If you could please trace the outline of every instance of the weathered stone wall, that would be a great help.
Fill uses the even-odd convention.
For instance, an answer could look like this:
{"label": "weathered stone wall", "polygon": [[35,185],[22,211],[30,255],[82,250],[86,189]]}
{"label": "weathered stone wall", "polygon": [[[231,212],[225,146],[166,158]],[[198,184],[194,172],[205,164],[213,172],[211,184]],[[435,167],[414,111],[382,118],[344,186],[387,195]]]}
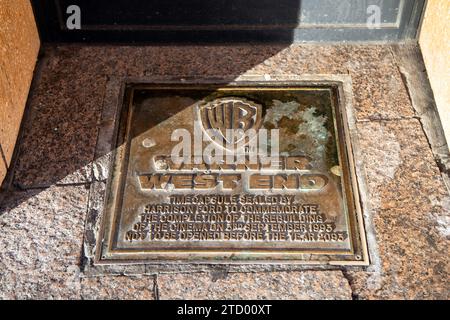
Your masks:
{"label": "weathered stone wall", "polygon": [[450,72],[450,61],[449,57],[450,51],[450,46],[449,29],[448,24],[450,20],[450,1],[446,0],[428,0],[419,40],[420,45],[431,84],[446,136],[447,142],[450,142]]}
{"label": "weathered stone wall", "polygon": [[10,164],[28,94],[33,75],[40,43],[38,34],[31,5],[29,0],[7,0],[0,2],[0,150],[1,154],[0,161],[0,185],[3,180]]}

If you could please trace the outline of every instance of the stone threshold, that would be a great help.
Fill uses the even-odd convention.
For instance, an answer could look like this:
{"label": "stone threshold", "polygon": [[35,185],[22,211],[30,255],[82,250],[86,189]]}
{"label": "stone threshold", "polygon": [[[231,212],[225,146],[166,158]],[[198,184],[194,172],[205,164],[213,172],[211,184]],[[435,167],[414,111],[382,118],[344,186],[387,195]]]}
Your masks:
{"label": "stone threshold", "polygon": [[[3,235],[0,242],[5,249],[0,253],[0,265],[4,271],[0,289],[0,296],[55,297],[127,297],[118,287],[142,291],[142,298],[209,297],[270,297],[274,295],[291,298],[313,297],[360,298],[448,298],[448,239],[449,193],[444,181],[449,181],[442,141],[432,137],[440,137],[439,126],[431,126],[435,111],[427,109],[432,95],[421,66],[420,51],[415,43],[397,45],[324,45],[262,46],[251,48],[245,46],[183,47],[84,47],[64,46],[47,48],[29,98],[28,115],[24,124],[8,189],[1,194],[0,215]],[[361,149],[358,159],[366,184],[365,218],[371,259],[370,267],[264,266],[150,265],[93,267],[90,258],[95,250],[93,246],[107,180],[111,133],[114,127],[115,111],[111,106],[119,106],[123,83],[161,77],[166,74],[175,79],[222,78],[233,80],[241,76],[271,78],[307,74],[344,75],[351,78],[355,119],[355,133],[360,141]],[[279,283],[289,283],[302,289],[305,295],[295,290],[287,291]],[[34,270],[46,270],[44,276],[34,277]],[[221,63],[219,57],[231,58],[230,63]],[[58,288],[57,282],[68,283],[65,289]],[[27,284],[40,286],[46,290],[35,290]],[[39,247],[35,253],[28,248]]]}

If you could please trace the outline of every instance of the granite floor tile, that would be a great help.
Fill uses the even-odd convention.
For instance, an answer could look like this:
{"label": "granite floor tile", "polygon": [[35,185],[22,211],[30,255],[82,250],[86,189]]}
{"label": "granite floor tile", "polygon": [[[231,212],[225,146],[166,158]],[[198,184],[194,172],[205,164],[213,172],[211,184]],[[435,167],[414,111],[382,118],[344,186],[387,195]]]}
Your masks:
{"label": "granite floor tile", "polygon": [[79,293],[79,278],[85,215],[87,210],[88,190],[83,186],[76,187],[54,187],[44,190],[31,190],[24,192],[16,192],[7,194],[0,205],[0,224],[1,228],[0,245],[0,297],[5,299],[16,298],[77,298]]}
{"label": "granite floor tile", "polygon": [[[141,51],[146,47],[132,46],[92,45],[88,46],[82,45],[64,45],[52,46],[48,45],[45,49],[46,56],[49,61],[51,69],[65,74],[70,77],[104,75],[108,75],[117,77],[138,76],[143,75],[144,70],[142,65],[141,56]],[[170,56],[165,59],[172,59]]]}
{"label": "granite floor tile", "polygon": [[103,100],[107,79],[102,76],[88,76],[76,79],[66,78],[56,75],[58,71],[44,68],[43,72],[48,73],[37,81],[36,88],[32,94],[30,104],[29,116],[19,146],[19,154],[14,175],[14,183],[22,188],[48,186],[55,184],[65,184],[82,183],[91,181],[91,164],[94,159],[98,130],[103,104]]}
{"label": "granite floor tile", "polygon": [[246,45],[234,46],[218,45],[216,46],[200,46],[148,47],[143,49],[140,53],[140,59],[144,72],[144,76],[163,75],[169,75],[183,77],[195,76],[216,77],[236,77],[243,74],[277,54],[286,47],[280,46],[266,46],[262,45],[244,46]]}
{"label": "granite floor tile", "polygon": [[358,124],[361,143],[364,153],[372,219],[376,239],[376,243],[369,243],[372,252],[372,264],[366,272],[350,272],[353,282],[352,286],[355,294],[361,298],[404,299],[414,299],[449,298],[449,256],[450,199],[418,119],[413,120],[369,122]]}
{"label": "granite floor tile", "polygon": [[99,277],[95,277],[83,278],[81,281],[81,297],[85,300],[101,300],[105,299],[110,300],[154,300],[155,296],[154,294],[155,290],[154,286],[155,282],[154,276],[140,276],[136,277],[130,276],[101,276]]}
{"label": "granite floor tile", "polygon": [[[24,139],[20,148],[20,153],[18,163],[16,167],[14,181],[15,185],[21,188],[42,187],[50,186],[56,184],[65,184],[86,183],[92,180],[92,168],[91,163],[95,149],[95,139],[97,132],[97,127],[76,127],[72,126],[64,128],[62,133],[57,130],[31,138]],[[37,146],[38,148],[32,149]]]}
{"label": "granite floor tile", "polygon": [[357,120],[397,119],[413,117],[415,114],[405,86],[397,69],[389,70],[389,68],[384,68],[383,63],[370,69],[350,72],[352,78],[355,109],[357,113]]}
{"label": "granite floor tile", "polygon": [[236,273],[230,273],[217,277],[209,273],[173,274],[162,274],[158,276],[158,291],[161,300],[174,299],[191,299],[195,300],[206,299],[215,300],[219,299],[228,300],[235,299],[242,300],[253,299],[257,300],[268,299],[280,300],[297,299],[303,300],[316,299],[351,299],[351,289],[341,271],[330,271],[326,272],[316,271],[305,271],[301,272]]}
{"label": "granite floor tile", "polygon": [[6,278],[4,275],[0,275],[0,299],[5,300],[77,300],[81,298],[80,293],[81,284],[80,286],[79,270],[75,268],[72,268],[65,272],[59,272],[43,273],[38,275],[37,277],[36,272],[29,272],[20,274],[19,276]]}

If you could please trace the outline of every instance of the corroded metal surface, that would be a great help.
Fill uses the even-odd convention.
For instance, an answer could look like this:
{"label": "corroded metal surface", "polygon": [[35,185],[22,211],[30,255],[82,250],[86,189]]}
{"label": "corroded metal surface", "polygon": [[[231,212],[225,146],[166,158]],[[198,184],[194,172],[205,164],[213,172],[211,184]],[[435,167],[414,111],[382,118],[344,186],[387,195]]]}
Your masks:
{"label": "corroded metal surface", "polygon": [[[291,84],[271,84],[234,83],[226,85],[151,85],[130,87],[126,95],[117,136],[117,148],[110,180],[96,263],[194,262],[225,263],[271,262],[329,264],[367,264],[367,259],[352,161],[350,141],[346,137],[346,126],[339,101],[337,88],[331,85],[308,87]],[[175,161],[172,154],[188,150],[180,161]],[[277,157],[268,162],[267,157],[276,148]],[[237,135],[228,135],[229,129],[240,129]],[[245,135],[246,130],[254,130],[255,136]]]}

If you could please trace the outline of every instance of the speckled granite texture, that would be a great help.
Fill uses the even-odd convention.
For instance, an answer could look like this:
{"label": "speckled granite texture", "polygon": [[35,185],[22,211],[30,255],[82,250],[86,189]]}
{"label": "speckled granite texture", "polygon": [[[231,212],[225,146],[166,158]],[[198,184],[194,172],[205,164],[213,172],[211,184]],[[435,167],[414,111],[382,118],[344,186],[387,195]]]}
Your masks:
{"label": "speckled granite texture", "polygon": [[[68,46],[46,48],[31,96],[29,114],[19,146],[12,182],[0,205],[0,298],[153,299],[245,299],[249,298],[262,299],[450,299],[449,268],[449,249],[450,197],[400,72],[395,52],[390,45],[320,45],[262,46],[154,46],[150,47]],[[114,112],[121,83],[127,79],[161,76],[179,78],[199,77],[235,78],[241,75],[263,75],[346,74],[352,78],[355,111],[362,155],[367,185],[369,210],[366,214],[371,262],[369,268],[345,268],[326,270],[311,267],[249,266],[245,268],[204,266],[199,265],[188,268],[157,269],[144,266],[105,269],[90,268],[85,259],[93,254],[83,244],[87,237],[93,237],[96,229],[92,217],[101,213],[101,201],[95,196],[104,192],[105,168],[102,161],[109,151],[97,142],[107,140],[114,122]]]}

